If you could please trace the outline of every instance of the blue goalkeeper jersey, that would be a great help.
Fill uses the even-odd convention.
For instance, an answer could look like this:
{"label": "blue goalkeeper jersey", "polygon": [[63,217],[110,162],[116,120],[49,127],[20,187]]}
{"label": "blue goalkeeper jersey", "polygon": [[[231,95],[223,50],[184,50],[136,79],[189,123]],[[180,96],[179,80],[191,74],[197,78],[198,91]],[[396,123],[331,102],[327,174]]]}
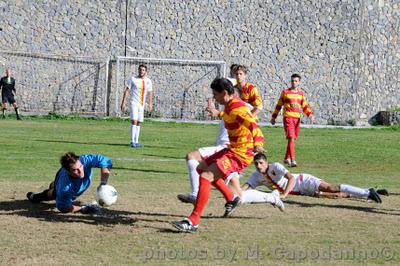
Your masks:
{"label": "blue goalkeeper jersey", "polygon": [[72,205],[73,201],[83,193],[90,187],[92,179],[93,172],[92,168],[111,168],[112,164],[111,160],[105,156],[101,155],[88,154],[86,155],[81,155],[79,159],[83,166],[84,170],[84,178],[71,178],[66,170],[62,167],[57,173],[55,181],[56,195],[56,207],[61,211],[67,211]]}

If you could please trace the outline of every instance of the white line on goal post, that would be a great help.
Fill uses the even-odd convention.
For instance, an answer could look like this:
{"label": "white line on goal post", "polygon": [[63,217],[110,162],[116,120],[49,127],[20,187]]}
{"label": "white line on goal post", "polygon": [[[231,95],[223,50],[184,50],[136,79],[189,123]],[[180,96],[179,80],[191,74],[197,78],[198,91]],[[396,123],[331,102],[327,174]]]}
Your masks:
{"label": "white line on goal post", "polygon": [[220,65],[222,70],[222,77],[226,77],[226,62],[221,60],[220,61],[216,60],[203,60],[189,59],[167,58],[156,58],[138,57],[120,56],[116,56],[116,84],[117,87],[115,93],[115,115],[120,117],[121,113],[119,107],[118,109],[120,95],[119,90],[120,82],[118,74],[120,73],[120,64],[121,60],[130,61],[130,60],[135,61],[151,62],[166,63],[175,63],[192,64],[201,66],[202,65]]}

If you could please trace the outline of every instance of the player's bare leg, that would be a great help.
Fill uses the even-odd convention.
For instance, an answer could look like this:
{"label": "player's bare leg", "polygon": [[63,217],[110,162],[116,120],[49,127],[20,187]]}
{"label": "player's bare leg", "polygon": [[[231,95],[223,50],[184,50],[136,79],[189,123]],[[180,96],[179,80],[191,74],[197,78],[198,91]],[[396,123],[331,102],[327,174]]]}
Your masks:
{"label": "player's bare leg", "polygon": [[5,102],[3,103],[2,104],[2,118],[6,118],[7,103]]}
{"label": "player's bare leg", "polygon": [[318,191],[322,192],[335,193],[344,193],[348,194],[348,197],[363,198],[369,199],[374,201],[378,203],[381,203],[382,201],[380,197],[376,191],[372,188],[360,188],[346,184],[334,185],[332,185],[323,180],[321,180],[321,182],[318,188]]}
{"label": "player's bare leg", "polygon": [[21,119],[18,107],[15,101],[12,105],[13,105],[16,115],[17,120],[21,120]]}

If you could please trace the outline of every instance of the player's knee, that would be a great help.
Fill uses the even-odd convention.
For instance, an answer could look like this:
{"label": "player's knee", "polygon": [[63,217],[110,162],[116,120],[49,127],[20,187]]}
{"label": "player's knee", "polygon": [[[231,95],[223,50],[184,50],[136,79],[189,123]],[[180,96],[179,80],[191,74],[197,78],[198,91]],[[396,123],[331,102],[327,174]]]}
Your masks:
{"label": "player's knee", "polygon": [[335,185],[329,185],[327,188],[328,191],[326,192],[337,193],[335,192],[340,192],[340,190],[339,186]]}
{"label": "player's knee", "polygon": [[191,151],[193,152],[189,152],[186,156],[186,160],[199,160],[197,161],[201,160],[201,156],[198,151]]}

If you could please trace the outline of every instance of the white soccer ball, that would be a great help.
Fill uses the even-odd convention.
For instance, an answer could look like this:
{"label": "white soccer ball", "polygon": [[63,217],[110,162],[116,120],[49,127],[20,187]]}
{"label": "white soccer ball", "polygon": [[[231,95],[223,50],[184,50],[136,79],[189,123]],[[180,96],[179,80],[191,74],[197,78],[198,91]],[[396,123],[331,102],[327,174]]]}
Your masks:
{"label": "white soccer ball", "polygon": [[103,185],[99,187],[99,188],[96,192],[97,201],[98,201],[101,206],[110,206],[116,203],[118,196],[117,190],[112,186],[110,185]]}

